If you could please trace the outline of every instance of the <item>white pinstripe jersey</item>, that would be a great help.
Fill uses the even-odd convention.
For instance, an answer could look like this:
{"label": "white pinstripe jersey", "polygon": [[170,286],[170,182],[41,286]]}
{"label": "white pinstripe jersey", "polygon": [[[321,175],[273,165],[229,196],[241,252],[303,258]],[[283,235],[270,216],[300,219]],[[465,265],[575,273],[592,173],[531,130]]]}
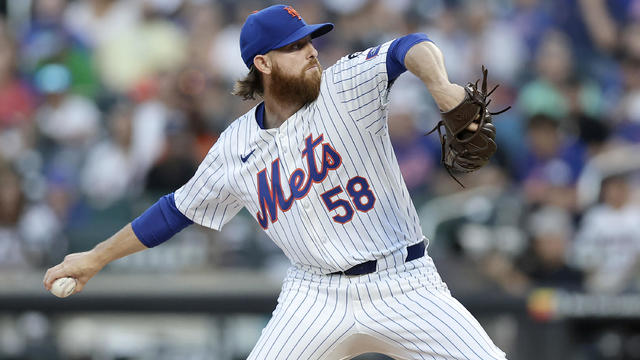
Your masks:
{"label": "white pinstripe jersey", "polygon": [[223,133],[211,149],[192,179],[175,193],[176,207],[195,223],[218,230],[245,206],[294,265],[308,266],[326,273],[346,269],[366,261],[381,258],[423,239],[418,217],[401,174],[389,137],[387,125],[387,106],[388,82],[386,68],[386,54],[391,41],[358,54],[345,57],[323,72],[320,95],[316,101],[302,108],[283,123],[279,128],[261,129],[256,122],[255,108],[233,122]]}

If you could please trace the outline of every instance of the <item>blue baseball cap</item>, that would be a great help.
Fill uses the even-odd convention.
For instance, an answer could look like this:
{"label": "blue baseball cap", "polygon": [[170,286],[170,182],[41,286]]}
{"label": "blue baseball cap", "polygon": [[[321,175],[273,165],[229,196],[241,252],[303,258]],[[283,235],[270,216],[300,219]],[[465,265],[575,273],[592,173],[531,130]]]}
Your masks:
{"label": "blue baseball cap", "polygon": [[296,11],[293,7],[282,5],[274,5],[259,11],[255,12],[248,16],[241,30],[240,39],[240,45],[242,58],[247,67],[250,68],[256,55],[260,55],[265,54],[272,50],[280,48],[299,40],[309,35],[314,38],[324,35],[333,29],[334,25],[330,23],[308,25]]}

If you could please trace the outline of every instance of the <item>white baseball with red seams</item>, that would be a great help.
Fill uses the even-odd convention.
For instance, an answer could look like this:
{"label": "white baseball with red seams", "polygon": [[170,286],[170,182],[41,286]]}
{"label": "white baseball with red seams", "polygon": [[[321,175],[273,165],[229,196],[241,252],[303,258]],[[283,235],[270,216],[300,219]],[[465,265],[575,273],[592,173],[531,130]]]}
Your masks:
{"label": "white baseball with red seams", "polygon": [[65,278],[60,278],[54,281],[51,287],[50,292],[54,295],[60,298],[64,298],[70,296],[74,292],[76,285],[76,279],[69,277],[63,277]]}

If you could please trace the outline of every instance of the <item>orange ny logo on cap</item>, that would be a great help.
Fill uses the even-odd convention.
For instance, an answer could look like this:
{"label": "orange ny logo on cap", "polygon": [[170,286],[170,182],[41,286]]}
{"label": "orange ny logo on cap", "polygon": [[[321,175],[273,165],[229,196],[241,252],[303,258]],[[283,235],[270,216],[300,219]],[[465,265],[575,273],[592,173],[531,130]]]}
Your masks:
{"label": "orange ny logo on cap", "polygon": [[294,8],[290,6],[286,6],[284,9],[293,17],[297,17],[300,20],[302,20],[301,16],[298,13]]}

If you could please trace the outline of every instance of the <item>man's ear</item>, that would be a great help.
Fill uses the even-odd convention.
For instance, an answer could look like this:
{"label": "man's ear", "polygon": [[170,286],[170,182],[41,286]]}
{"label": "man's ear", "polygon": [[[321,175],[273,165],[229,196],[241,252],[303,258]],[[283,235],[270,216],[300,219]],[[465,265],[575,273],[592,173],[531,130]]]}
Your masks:
{"label": "man's ear", "polygon": [[254,58],[254,65],[258,71],[259,70],[262,73],[266,74],[270,74],[272,70],[272,62],[268,55],[256,55]]}

